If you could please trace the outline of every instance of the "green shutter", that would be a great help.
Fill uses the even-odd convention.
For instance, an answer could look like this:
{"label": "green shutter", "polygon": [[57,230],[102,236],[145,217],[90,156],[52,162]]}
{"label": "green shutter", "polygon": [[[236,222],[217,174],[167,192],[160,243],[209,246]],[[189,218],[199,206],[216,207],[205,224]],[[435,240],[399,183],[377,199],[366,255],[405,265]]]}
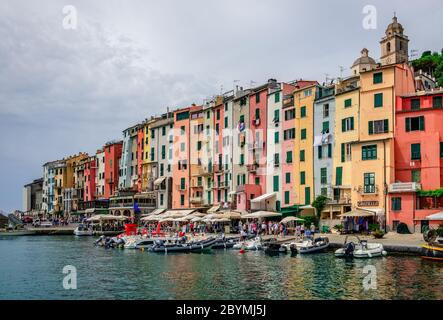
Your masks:
{"label": "green shutter", "polygon": [[292,163],[292,151],[288,151],[286,154],[286,162],[288,163]]}
{"label": "green shutter", "polygon": [[300,161],[305,161],[305,152],[306,151],[302,150],[300,152]]}
{"label": "green shutter", "polygon": [[275,143],[279,143],[279,132],[275,132],[274,135],[274,141]]}
{"label": "green shutter", "polygon": [[374,73],[373,76],[373,84],[379,84],[383,82],[383,73],[379,72],[381,73]]}
{"label": "green shutter", "polygon": [[332,158],[332,144],[328,144],[328,157],[331,158]]}
{"label": "green shutter", "polygon": [[280,114],[279,110],[274,110],[274,120],[275,122],[279,122],[279,114]]}
{"label": "green shutter", "polygon": [[418,142],[418,144],[411,144],[411,160],[420,160],[421,158],[421,146]]}
{"label": "green shutter", "polygon": [[303,171],[301,172],[300,173],[300,183],[301,185],[305,185],[305,172]]}
{"label": "green shutter", "polygon": [[323,121],[323,133],[329,132],[329,121],[325,121],[324,123]]}
{"label": "green shutter", "polygon": [[345,132],[346,130],[346,119],[342,119],[342,132]]}
{"label": "green shutter", "polygon": [[345,143],[342,143],[341,146],[341,162],[345,162]]}
{"label": "green shutter", "polygon": [[285,196],[285,204],[289,204],[290,202],[290,193],[289,191],[285,191],[284,198]]}
{"label": "green shutter", "polygon": [[442,108],[442,96],[435,96],[437,97],[433,97],[433,108]]}
{"label": "green shutter", "polygon": [[354,117],[351,117],[350,120],[350,126],[351,130],[354,130]]}
{"label": "green shutter", "polygon": [[346,99],[344,102],[344,107],[346,108],[351,106],[352,104],[352,99]]}
{"label": "green shutter", "polygon": [[291,173],[287,172],[285,176],[285,181],[286,183],[290,183],[291,181]]}
{"label": "green shutter", "polygon": [[322,159],[322,146],[318,146],[318,159]]}
{"label": "green shutter", "polygon": [[342,184],[342,174],[343,168],[341,167],[336,167],[336,186],[341,186]]}
{"label": "green shutter", "polygon": [[373,125],[374,122],[373,121],[369,121],[368,124],[368,129],[369,135],[372,135],[374,131],[373,132],[373,128],[374,130]]}
{"label": "green shutter", "polygon": [[276,92],[275,95],[275,103],[278,103],[280,100],[280,92]]}
{"label": "green shutter", "polygon": [[388,119],[384,119],[384,133],[388,133],[389,131],[389,121]]}
{"label": "green shutter", "polygon": [[405,121],[406,132],[410,132],[411,130],[411,120],[410,118],[406,118]]}
{"label": "green shutter", "polygon": [[274,176],[273,179],[273,190],[274,192],[278,192],[279,190],[279,176]]}
{"label": "green shutter", "polygon": [[425,120],[424,116],[420,116],[419,119],[419,127],[420,131],[424,131],[425,129]]}
{"label": "green shutter", "polygon": [[377,93],[379,94],[374,94],[374,107],[382,107],[383,105],[383,93]]}
{"label": "green shutter", "polygon": [[305,140],[306,139],[307,133],[306,129],[301,129],[301,140]]}
{"label": "green shutter", "polygon": [[311,204],[311,200],[310,187],[306,187],[305,190],[305,205],[309,205]]}

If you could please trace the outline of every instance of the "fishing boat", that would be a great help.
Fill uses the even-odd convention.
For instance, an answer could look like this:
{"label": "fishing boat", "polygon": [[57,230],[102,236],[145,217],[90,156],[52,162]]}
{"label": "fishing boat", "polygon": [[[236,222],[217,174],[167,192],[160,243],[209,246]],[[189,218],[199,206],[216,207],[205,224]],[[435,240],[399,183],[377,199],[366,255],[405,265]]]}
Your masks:
{"label": "fishing boat", "polygon": [[297,246],[298,253],[303,254],[308,254],[321,252],[325,250],[325,249],[329,247],[329,239],[326,237],[320,237],[313,240],[309,239],[303,242],[301,245]]}
{"label": "fishing boat", "polygon": [[216,243],[218,239],[216,238],[210,238],[200,241],[194,242],[190,242],[180,243],[180,242],[173,244],[167,244],[161,240],[155,240],[154,245],[148,248],[149,251],[159,253],[188,252],[200,252],[206,249],[211,249],[212,245]]}
{"label": "fishing boat", "polygon": [[424,239],[427,243],[428,244],[422,246],[422,256],[420,256],[424,259],[436,261],[443,261],[443,237],[439,237],[437,234],[436,230],[427,230],[423,235]]}
{"label": "fishing boat", "polygon": [[92,236],[94,235],[94,231],[90,228],[82,224],[81,224],[77,226],[74,231],[74,235],[79,236]]}

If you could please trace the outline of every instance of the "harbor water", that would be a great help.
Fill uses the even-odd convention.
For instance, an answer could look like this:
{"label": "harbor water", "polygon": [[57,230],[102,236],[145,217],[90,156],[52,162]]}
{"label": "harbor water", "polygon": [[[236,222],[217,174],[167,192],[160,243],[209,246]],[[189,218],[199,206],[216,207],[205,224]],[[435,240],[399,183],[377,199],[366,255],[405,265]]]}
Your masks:
{"label": "harbor water", "polygon": [[[267,256],[262,252],[248,252],[241,254],[236,250],[213,250],[207,253],[173,254],[164,255],[134,250],[106,249],[94,246],[92,237],[77,238],[73,236],[35,236],[0,239],[0,299],[443,299],[443,264],[424,260],[414,256],[390,255],[386,257],[363,260],[345,260],[335,258],[332,252],[293,257],[289,255]],[[77,279],[77,289],[65,290],[62,281],[66,275],[62,272],[65,266],[75,266]],[[368,277],[372,277],[376,286],[367,287]],[[374,274],[364,273],[368,270],[376,270]]]}

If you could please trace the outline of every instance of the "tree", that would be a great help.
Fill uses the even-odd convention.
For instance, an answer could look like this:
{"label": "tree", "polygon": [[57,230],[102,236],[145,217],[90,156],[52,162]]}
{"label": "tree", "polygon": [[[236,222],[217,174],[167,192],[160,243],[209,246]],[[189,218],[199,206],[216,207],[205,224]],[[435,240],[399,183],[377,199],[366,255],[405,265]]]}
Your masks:
{"label": "tree", "polygon": [[329,199],[326,196],[320,195],[318,196],[317,196],[311,205],[316,209],[317,219],[320,220],[321,214],[321,213],[324,209]]}
{"label": "tree", "polygon": [[425,51],[420,58],[413,61],[412,62],[413,67],[417,70],[422,70],[428,73],[436,78],[438,86],[443,87],[443,48],[440,53],[437,52]]}

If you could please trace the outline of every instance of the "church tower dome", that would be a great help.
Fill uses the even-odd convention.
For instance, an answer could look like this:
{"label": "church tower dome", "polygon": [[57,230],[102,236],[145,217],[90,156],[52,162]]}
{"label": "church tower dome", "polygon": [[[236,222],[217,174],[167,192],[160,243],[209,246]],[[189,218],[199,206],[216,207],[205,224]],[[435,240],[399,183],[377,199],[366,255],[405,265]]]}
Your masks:
{"label": "church tower dome", "polygon": [[368,71],[371,70],[377,66],[375,65],[377,65],[375,60],[369,56],[369,50],[365,48],[363,48],[361,52],[361,56],[359,58],[355,60],[351,68],[352,73],[353,75],[357,75],[364,71]]}

